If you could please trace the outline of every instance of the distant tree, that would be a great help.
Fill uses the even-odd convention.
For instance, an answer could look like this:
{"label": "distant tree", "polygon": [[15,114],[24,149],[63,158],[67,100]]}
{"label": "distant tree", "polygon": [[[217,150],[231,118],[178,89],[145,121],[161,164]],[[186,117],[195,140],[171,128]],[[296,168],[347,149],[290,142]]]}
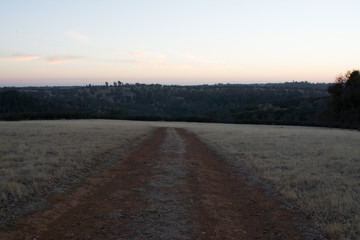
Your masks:
{"label": "distant tree", "polygon": [[117,86],[117,82],[114,82],[113,85],[115,88]]}
{"label": "distant tree", "polygon": [[41,109],[40,102],[38,99],[30,95],[20,92],[16,90],[10,90],[6,91],[0,92],[0,112],[26,112],[37,111]]}
{"label": "distant tree", "polygon": [[110,117],[108,118],[117,119],[122,119],[124,115],[123,116],[123,111],[120,109],[115,108],[110,110],[108,116]]}
{"label": "distant tree", "polygon": [[105,82],[105,86],[108,87],[108,82]]}
{"label": "distant tree", "polygon": [[354,71],[349,71],[344,75],[338,77],[335,84],[329,86],[327,90],[331,96],[331,101],[330,103],[334,114],[337,120],[351,127],[360,126],[360,74],[359,70],[352,70]]}

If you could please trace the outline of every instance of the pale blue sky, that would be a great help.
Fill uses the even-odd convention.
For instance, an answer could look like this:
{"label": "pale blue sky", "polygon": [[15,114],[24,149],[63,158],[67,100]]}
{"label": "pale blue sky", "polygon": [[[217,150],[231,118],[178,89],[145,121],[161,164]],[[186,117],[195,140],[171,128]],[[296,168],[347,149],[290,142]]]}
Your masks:
{"label": "pale blue sky", "polygon": [[160,0],[135,0],[127,1],[103,0],[60,0],[0,0],[0,86],[19,85],[68,85],[101,84],[105,81],[113,81],[173,84],[236,83],[300,81],[323,82],[332,82],[338,74],[354,69],[360,69],[360,32],[357,27],[360,22],[360,1],[324,1],[320,0],[304,1],[264,1]]}

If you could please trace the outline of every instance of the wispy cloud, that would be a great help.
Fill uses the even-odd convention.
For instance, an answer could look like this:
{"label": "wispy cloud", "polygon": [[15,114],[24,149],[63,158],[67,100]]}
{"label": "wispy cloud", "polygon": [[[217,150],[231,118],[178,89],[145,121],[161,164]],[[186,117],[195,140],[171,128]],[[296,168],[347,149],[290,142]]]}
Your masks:
{"label": "wispy cloud", "polygon": [[67,35],[72,38],[79,41],[88,41],[89,39],[88,37],[84,35],[77,32],[71,31],[69,31],[65,33],[67,34]]}
{"label": "wispy cloud", "polygon": [[14,55],[0,58],[1,60],[8,61],[13,61],[17,62],[28,61],[36,59],[40,58],[38,57],[40,56],[32,55],[24,55],[16,54]]}
{"label": "wispy cloud", "polygon": [[46,59],[47,63],[50,65],[54,64],[58,64],[71,61],[76,60],[84,57],[80,56],[48,56]]}
{"label": "wispy cloud", "polygon": [[129,51],[128,51],[117,48],[116,51],[121,54],[131,58],[131,59],[120,60],[120,62],[133,63],[151,65],[164,66],[168,65],[163,61],[165,60],[165,56],[161,54],[150,52]]}

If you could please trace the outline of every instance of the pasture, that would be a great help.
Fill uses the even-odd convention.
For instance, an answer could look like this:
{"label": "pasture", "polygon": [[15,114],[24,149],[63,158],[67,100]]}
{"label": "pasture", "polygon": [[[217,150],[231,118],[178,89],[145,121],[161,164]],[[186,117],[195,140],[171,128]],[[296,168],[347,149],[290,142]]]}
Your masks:
{"label": "pasture", "polygon": [[182,123],[169,123],[169,126],[184,127],[198,135],[211,146],[227,156],[227,158],[234,167],[245,168],[249,171],[255,172],[260,179],[274,185],[274,190],[288,200],[294,203],[296,208],[303,212],[312,224],[323,231],[331,239],[360,239],[360,207],[358,203],[360,196],[360,132],[348,130],[308,127],[280,126],[251,125]]}
{"label": "pasture", "polygon": [[148,135],[156,127],[175,127],[184,128],[194,133],[227,158],[229,162],[234,168],[253,173],[262,181],[272,184],[276,193],[291,202],[299,211],[303,212],[311,224],[320,229],[331,239],[358,239],[360,235],[360,209],[358,202],[360,195],[360,132],[347,130],[303,127],[246,125],[188,123],[112,121],[106,120],[76,120],[72,121],[41,121],[1,122],[0,127],[0,210],[0,216],[3,220],[13,213],[6,210],[8,206],[13,206],[38,197],[44,193],[58,189],[75,181],[113,158],[114,154],[128,148]]}
{"label": "pasture", "polygon": [[[54,190],[61,191],[76,182],[82,177],[109,161],[116,160],[116,154],[127,148],[147,135],[153,129],[141,123],[125,121],[91,120],[76,120],[72,121],[38,121],[0,122],[0,219],[4,219],[21,214],[21,210],[16,208],[31,200],[33,206],[26,206],[26,208],[37,208],[37,198],[42,194]],[[12,209],[6,208],[10,205]]]}

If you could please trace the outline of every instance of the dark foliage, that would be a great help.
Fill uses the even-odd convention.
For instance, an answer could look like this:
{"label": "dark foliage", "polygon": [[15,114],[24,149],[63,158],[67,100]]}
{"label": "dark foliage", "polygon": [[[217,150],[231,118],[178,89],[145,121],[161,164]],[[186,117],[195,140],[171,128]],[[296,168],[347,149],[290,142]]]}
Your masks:
{"label": "dark foliage", "polygon": [[0,92],[0,112],[20,112],[33,111],[37,111],[40,107],[41,109],[41,104],[39,100],[29,95],[21,93],[16,90],[8,90],[6,91]]}
{"label": "dark foliage", "polygon": [[0,119],[7,120],[35,119],[86,118],[130,119],[135,120],[153,120],[211,122],[292,124],[309,124],[314,125],[319,124],[322,109],[326,104],[328,84],[314,84],[306,82],[291,82],[279,84],[224,84],[189,86],[164,85],[154,84],[149,85],[141,84],[124,84],[120,83],[115,86],[106,85],[102,86],[70,87],[52,87],[0,88]]}
{"label": "dark foliage", "polygon": [[345,127],[356,128],[360,128],[360,72],[357,70],[353,70],[355,71],[348,72],[343,76],[338,77],[337,81],[335,84],[328,86],[328,91],[331,97],[330,105],[332,109],[332,115],[335,121],[341,125]]}

